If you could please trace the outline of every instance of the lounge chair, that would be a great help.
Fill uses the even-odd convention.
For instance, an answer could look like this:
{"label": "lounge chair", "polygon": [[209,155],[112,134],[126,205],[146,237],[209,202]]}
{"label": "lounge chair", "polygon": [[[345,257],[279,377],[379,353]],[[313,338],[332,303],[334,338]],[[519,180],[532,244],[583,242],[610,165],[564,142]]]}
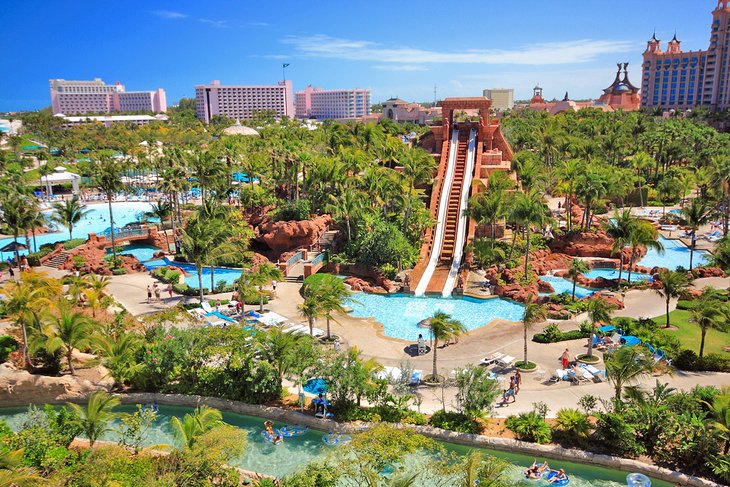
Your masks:
{"label": "lounge chair", "polygon": [[722,235],[718,235],[716,236],[712,236],[706,237],[708,241],[713,243],[721,241],[724,237]]}
{"label": "lounge chair", "polygon": [[509,367],[513,364],[516,359],[515,357],[508,355],[504,355],[496,360],[497,363],[501,366],[505,368]]}
{"label": "lounge chair", "polygon": [[605,379],[606,375],[605,370],[601,370],[592,365],[586,365],[585,370],[593,376],[593,380],[596,382],[601,382]]}
{"label": "lounge chair", "polygon": [[419,356],[427,353],[427,348],[426,343],[424,339],[419,339],[417,343],[417,352]]}
{"label": "lounge chair", "polygon": [[490,354],[483,358],[480,362],[481,365],[490,365],[494,363],[501,358],[505,356],[503,353],[499,352],[495,352],[495,353]]}
{"label": "lounge chair", "polygon": [[622,337],[622,345],[629,346],[635,346],[642,343],[640,339],[637,337],[629,335],[627,335]]}
{"label": "lounge chair", "polygon": [[201,305],[202,308],[205,313],[211,313],[216,311],[209,303],[208,301],[203,301],[203,303]]}
{"label": "lounge chair", "polygon": [[411,377],[410,385],[416,385],[420,384],[421,381],[423,376],[423,371],[421,370],[414,370]]}
{"label": "lounge chair", "polygon": [[569,377],[568,370],[562,369],[555,369],[555,371],[553,375],[550,380],[551,383],[557,383],[564,380],[569,380]]}
{"label": "lounge chair", "polygon": [[715,232],[708,233],[703,235],[703,238],[710,240],[711,238],[715,238],[718,237],[722,238],[722,233],[719,231],[713,231]]}

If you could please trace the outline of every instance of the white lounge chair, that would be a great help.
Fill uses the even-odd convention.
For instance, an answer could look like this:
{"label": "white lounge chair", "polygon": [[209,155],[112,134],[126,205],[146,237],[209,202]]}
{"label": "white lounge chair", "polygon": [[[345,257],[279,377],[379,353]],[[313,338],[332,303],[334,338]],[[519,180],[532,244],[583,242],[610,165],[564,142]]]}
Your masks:
{"label": "white lounge chair", "polygon": [[495,353],[490,354],[483,358],[480,362],[480,364],[485,365],[490,365],[494,363],[501,358],[505,356],[503,353],[499,352],[495,352]]}
{"label": "white lounge chair", "polygon": [[201,306],[203,310],[206,313],[211,313],[217,310],[211,306],[208,301],[203,301],[202,305]]}
{"label": "white lounge chair", "polygon": [[515,357],[507,355],[497,358],[496,362],[500,365],[506,368],[512,365],[516,359]]}

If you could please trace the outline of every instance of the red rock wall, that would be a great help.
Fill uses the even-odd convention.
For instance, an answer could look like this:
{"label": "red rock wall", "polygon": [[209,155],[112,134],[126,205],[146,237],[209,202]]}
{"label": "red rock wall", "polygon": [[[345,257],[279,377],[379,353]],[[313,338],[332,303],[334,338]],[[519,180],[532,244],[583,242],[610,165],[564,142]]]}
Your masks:
{"label": "red rock wall", "polygon": [[271,249],[271,259],[276,260],[282,253],[303,247],[309,248],[316,243],[319,239],[329,228],[334,223],[330,215],[323,215],[312,220],[300,221],[281,221],[275,222],[269,221],[263,223],[255,229],[256,240]]}

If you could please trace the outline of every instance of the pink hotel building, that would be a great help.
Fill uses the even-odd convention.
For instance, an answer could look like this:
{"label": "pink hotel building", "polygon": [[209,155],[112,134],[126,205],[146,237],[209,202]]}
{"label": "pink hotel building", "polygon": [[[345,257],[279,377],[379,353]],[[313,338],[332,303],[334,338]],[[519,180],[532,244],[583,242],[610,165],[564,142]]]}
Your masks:
{"label": "pink hotel building", "polygon": [[205,123],[209,123],[212,117],[219,115],[239,120],[251,119],[256,112],[271,111],[279,117],[286,117],[293,118],[295,112],[292,93],[292,84],[291,80],[281,81],[276,85],[260,86],[222,85],[219,80],[214,80],[208,85],[195,85],[197,117]]}
{"label": "pink hotel building", "polygon": [[340,90],[326,90],[319,88],[308,86],[302,91],[295,92],[296,118],[335,119],[348,120],[357,119],[371,114],[371,97],[370,90],[366,89]]}
{"label": "pink hotel building", "polygon": [[161,89],[150,91],[141,91],[127,92],[124,86],[118,82],[114,85],[107,85],[100,78],[89,81],[69,81],[62,79],[50,79],[50,91],[53,115],[61,114],[68,115],[94,113],[139,112],[165,113],[167,109],[165,91]]}

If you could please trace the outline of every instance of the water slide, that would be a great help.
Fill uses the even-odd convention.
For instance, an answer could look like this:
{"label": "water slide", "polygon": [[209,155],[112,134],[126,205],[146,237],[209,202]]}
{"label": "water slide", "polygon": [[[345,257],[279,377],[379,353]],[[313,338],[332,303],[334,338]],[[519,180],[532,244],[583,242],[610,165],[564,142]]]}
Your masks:
{"label": "water slide", "polygon": [[415,290],[415,296],[423,296],[436,268],[438,264],[444,237],[445,221],[449,197],[454,176],[459,130],[453,129],[450,145],[447,168],[441,189],[437,218],[437,224],[435,229],[429,262]]}
{"label": "water slide", "polygon": [[464,210],[466,209],[474,173],[476,146],[476,130],[472,129],[469,136],[468,145],[468,150],[464,175],[464,181],[462,186],[459,206],[460,212],[458,223],[454,253],[451,267],[442,292],[442,297],[450,297],[452,293],[456,283],[463,255],[467,231],[469,224],[469,218]]}

